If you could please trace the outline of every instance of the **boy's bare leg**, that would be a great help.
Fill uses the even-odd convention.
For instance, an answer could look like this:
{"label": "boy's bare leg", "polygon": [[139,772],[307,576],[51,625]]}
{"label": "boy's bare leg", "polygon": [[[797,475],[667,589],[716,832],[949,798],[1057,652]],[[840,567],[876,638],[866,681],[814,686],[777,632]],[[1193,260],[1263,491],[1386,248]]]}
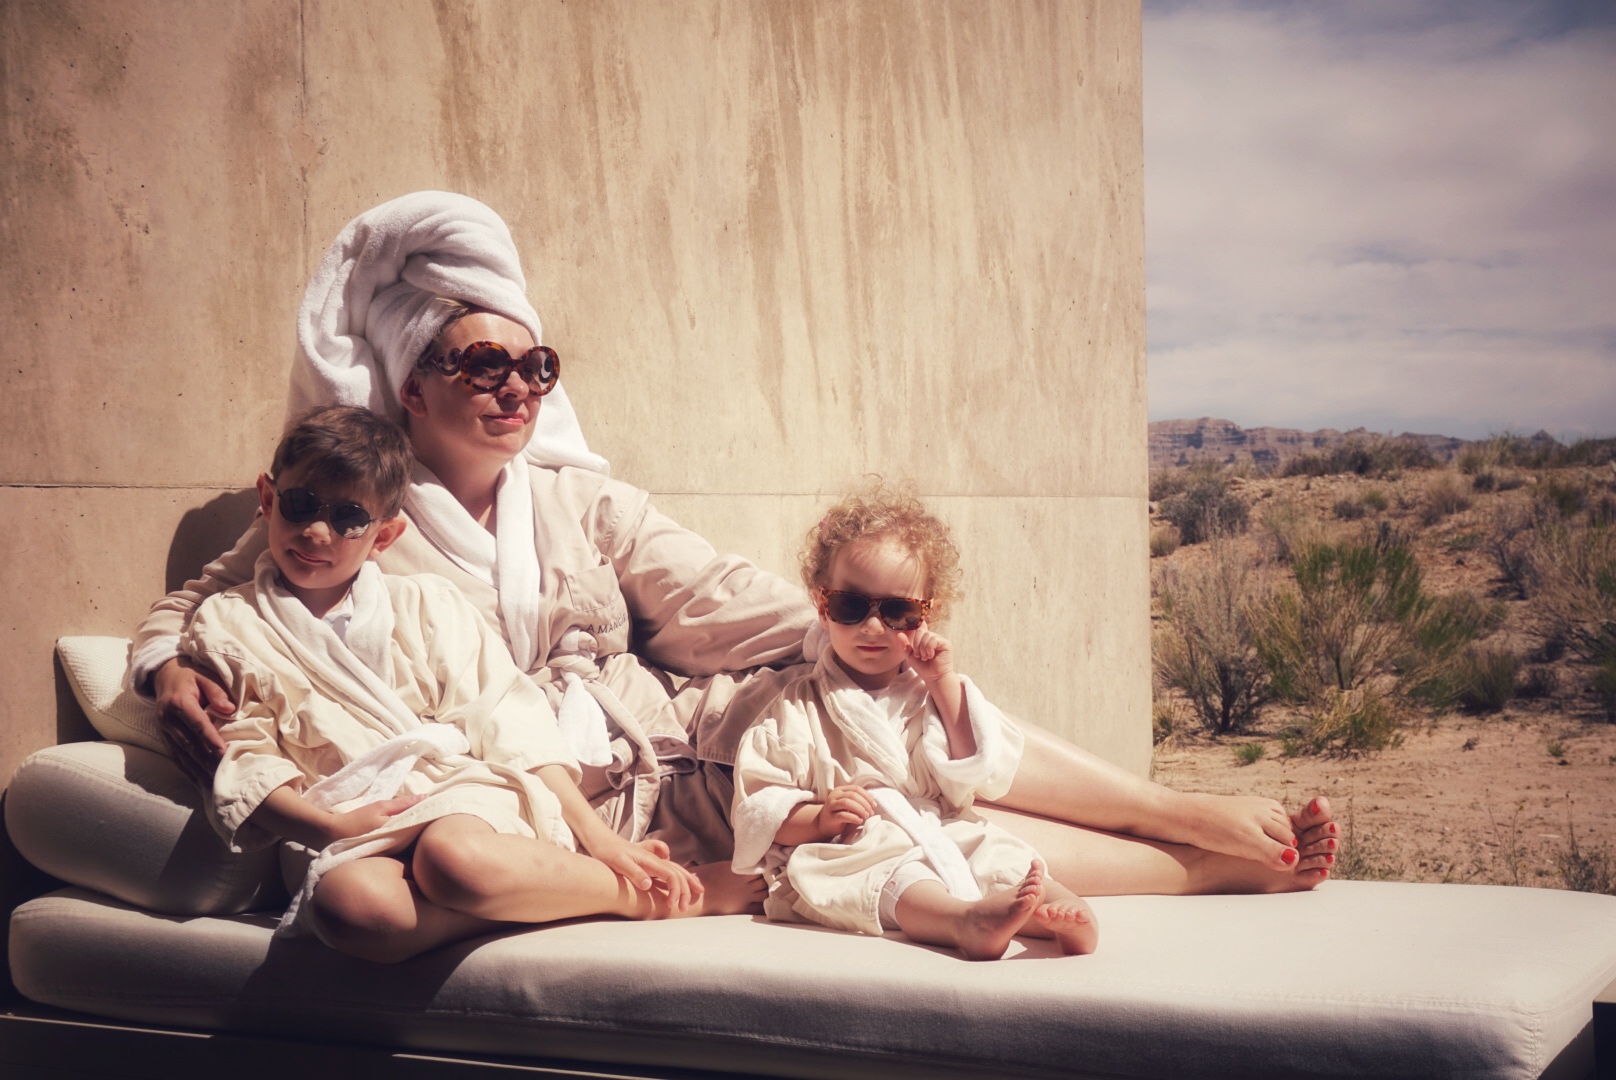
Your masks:
{"label": "boy's bare leg", "polygon": [[938,880],[924,880],[911,885],[898,899],[895,910],[896,919],[903,932],[912,939],[929,944],[956,947],[970,960],[1001,959],[1012,937],[1021,931],[1043,898],[1041,875],[1030,873],[1017,887],[999,891],[971,904],[954,898]]}
{"label": "boy's bare leg", "polygon": [[439,946],[497,930],[495,923],[436,905],[425,899],[405,876],[405,862],[388,856],[372,856],[341,864],[322,876],[311,898],[311,914],[325,939],[344,954],[381,963],[397,963]]}
{"label": "boy's bare leg", "polygon": [[734,872],[729,862],[705,864],[691,868],[691,872],[702,882],[704,892],[699,901],[701,915],[743,914],[763,915],[762,904],[768,892],[762,875],[741,875]]}
{"label": "boy's bare leg", "polygon": [[1326,879],[1334,850],[1322,847],[1337,840],[1329,833],[1303,848],[1304,855],[1293,854],[1294,864],[1280,871],[1254,861],[1193,847],[1084,828],[1062,822],[977,803],[974,809],[980,816],[1006,829],[1038,850],[1047,863],[1050,876],[1080,895],[1251,893],[1284,892],[1310,889]]}

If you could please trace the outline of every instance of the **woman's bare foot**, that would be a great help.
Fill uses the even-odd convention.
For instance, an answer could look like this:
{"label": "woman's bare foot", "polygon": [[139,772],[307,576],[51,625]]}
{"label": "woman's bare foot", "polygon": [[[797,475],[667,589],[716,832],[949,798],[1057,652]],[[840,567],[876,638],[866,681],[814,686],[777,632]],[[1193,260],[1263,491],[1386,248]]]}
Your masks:
{"label": "woman's bare foot", "polygon": [[1275,800],[1252,796],[1227,796],[1198,793],[1180,793],[1187,804],[1183,817],[1185,836],[1166,838],[1205,850],[1250,860],[1276,871],[1289,872],[1296,870],[1296,832],[1282,805]]}
{"label": "woman's bare foot", "polygon": [[768,892],[761,875],[740,875],[733,872],[730,862],[721,862],[692,867],[691,871],[701,882],[704,888],[703,896],[692,901],[689,911],[679,914],[702,915],[749,914],[759,915],[763,913],[762,904]]}
{"label": "woman's bare foot", "polygon": [[967,906],[958,923],[957,946],[968,960],[996,960],[1002,957],[1011,940],[1027,923],[1044,899],[1044,872],[1042,866],[1035,862],[1025,878],[1016,886],[989,895]]}
{"label": "woman's bare foot", "polygon": [[1298,843],[1295,872],[1299,877],[1316,878],[1315,883],[1324,880],[1335,863],[1341,842],[1340,827],[1333,819],[1328,799],[1321,795],[1310,800],[1301,811],[1291,817],[1291,822],[1296,834]]}

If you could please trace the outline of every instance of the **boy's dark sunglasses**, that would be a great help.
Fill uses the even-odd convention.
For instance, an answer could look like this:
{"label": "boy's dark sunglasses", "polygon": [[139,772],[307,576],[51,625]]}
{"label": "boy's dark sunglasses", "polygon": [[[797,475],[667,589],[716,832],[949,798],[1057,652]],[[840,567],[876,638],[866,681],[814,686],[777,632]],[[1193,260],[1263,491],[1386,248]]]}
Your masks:
{"label": "boy's dark sunglasses", "polygon": [[322,503],[316,494],[306,489],[293,488],[276,491],[278,510],[283,519],[292,524],[304,525],[324,516],[333,531],[345,539],[356,539],[364,535],[374,520],[362,505],[352,502]]}
{"label": "boy's dark sunglasses", "polygon": [[877,611],[881,621],[894,631],[914,631],[928,618],[932,600],[899,597],[873,598],[851,591],[820,589],[819,594],[821,612],[833,622],[846,625],[858,625],[867,620],[873,607]]}
{"label": "boy's dark sunglasses", "polygon": [[505,383],[513,369],[519,370],[521,377],[535,396],[547,395],[555,386],[559,377],[559,359],[555,351],[544,345],[535,346],[514,360],[501,344],[491,341],[477,341],[461,349],[422,357],[419,367],[434,369],[446,376],[458,376],[460,380],[482,393],[496,390]]}

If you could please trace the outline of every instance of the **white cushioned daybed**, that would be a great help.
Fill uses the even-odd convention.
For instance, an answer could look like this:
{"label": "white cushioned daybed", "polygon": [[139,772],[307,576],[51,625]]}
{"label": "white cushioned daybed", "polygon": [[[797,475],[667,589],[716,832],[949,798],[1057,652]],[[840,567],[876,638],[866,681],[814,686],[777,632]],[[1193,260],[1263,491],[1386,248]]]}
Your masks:
{"label": "white cushioned daybed", "polygon": [[[1595,1038],[1593,1002],[1616,978],[1616,898],[1550,890],[1333,881],[1311,893],[1255,897],[1093,897],[1102,945],[1092,957],[1062,958],[1043,942],[1017,943],[1005,961],[971,964],[944,950],[740,916],[653,923],[586,920],[476,939],[391,967],[348,959],[308,939],[273,939],[276,908],[286,900],[272,856],[230,856],[201,815],[199,794],[153,746],[140,706],[105,671],[121,642],[80,638],[62,642],[63,665],[97,729],[125,740],[66,744],[35,753],[17,770],[5,799],[6,825],[19,852],[68,886],[23,902],[10,918],[10,971],[17,990],[45,1011],[14,1010],[0,1026],[0,1067],[39,1068],[30,1053],[86,1075],[112,1075],[115,1067],[60,1057],[75,1019],[108,1018],[141,1032],[228,1033],[246,1060],[268,1070],[277,1050],[318,1074],[343,1062],[385,1060],[396,1075],[453,1075],[480,1062],[512,1067],[567,1060],[579,1075],[679,1076],[682,1070],[805,1077],[963,1075],[1139,1077],[1580,1077],[1616,1074],[1609,1046]],[[175,1062],[202,1044],[177,1041]]]}

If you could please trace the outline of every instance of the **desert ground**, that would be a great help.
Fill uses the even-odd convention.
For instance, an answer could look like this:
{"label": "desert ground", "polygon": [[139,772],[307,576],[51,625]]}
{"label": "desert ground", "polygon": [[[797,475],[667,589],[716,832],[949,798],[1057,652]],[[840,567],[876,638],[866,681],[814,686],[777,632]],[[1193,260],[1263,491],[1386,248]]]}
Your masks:
{"label": "desert ground", "polygon": [[[1501,884],[1616,892],[1616,730],[1609,692],[1597,690],[1597,667],[1568,649],[1544,609],[1549,589],[1509,560],[1533,534],[1523,523],[1598,540],[1612,530],[1616,467],[1608,462],[1553,469],[1514,467],[1471,457],[1464,470],[1455,465],[1268,477],[1200,468],[1249,510],[1246,525],[1217,540],[1176,546],[1169,494],[1187,481],[1153,477],[1153,580],[1156,593],[1157,676],[1155,778],[1179,789],[1269,796],[1297,808],[1315,793],[1329,795],[1348,839],[1336,876],[1416,881]],[[1161,642],[1173,630],[1162,599],[1231,549],[1249,567],[1250,592],[1267,596],[1296,585],[1283,553],[1311,540],[1325,543],[1378,535],[1400,537],[1415,553],[1427,595],[1468,594],[1489,616],[1472,647],[1508,657],[1514,675],[1486,701],[1435,706],[1398,696],[1398,725],[1385,748],[1307,746],[1305,705],[1271,696],[1237,730],[1216,734],[1185,692],[1163,673]],[[1599,591],[1611,591],[1609,545]],[[1396,695],[1395,668],[1376,677]]]}

